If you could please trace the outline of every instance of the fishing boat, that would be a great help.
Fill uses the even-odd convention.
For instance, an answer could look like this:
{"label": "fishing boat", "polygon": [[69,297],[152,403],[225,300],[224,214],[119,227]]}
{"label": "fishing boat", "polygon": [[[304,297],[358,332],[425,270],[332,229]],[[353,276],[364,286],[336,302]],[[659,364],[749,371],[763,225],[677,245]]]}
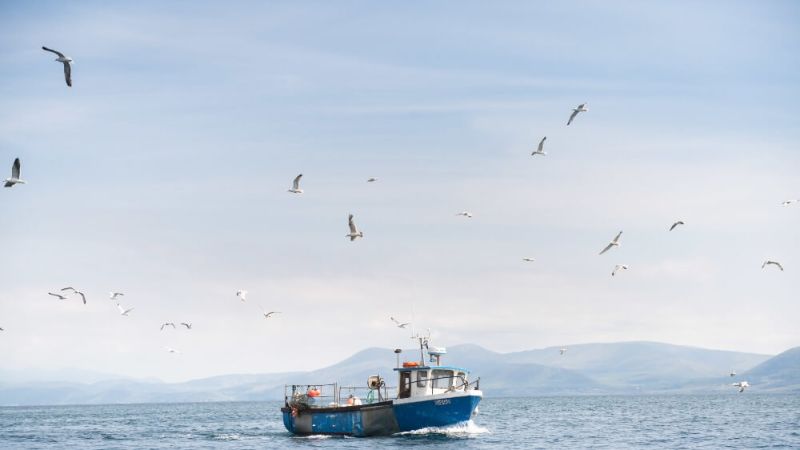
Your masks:
{"label": "fishing boat", "polygon": [[[346,435],[360,437],[390,435],[396,433],[432,427],[444,427],[469,421],[478,411],[478,404],[482,397],[479,377],[470,382],[468,369],[460,367],[441,365],[441,357],[446,354],[446,349],[429,345],[427,337],[414,337],[420,341],[420,360],[400,363],[400,349],[395,350],[398,386],[389,388],[380,375],[369,376],[365,387],[341,386],[337,383],[319,384],[298,384],[286,385],[284,391],[285,402],[281,410],[285,427],[289,432],[300,435]],[[426,351],[428,355],[428,363],[424,358]]]}

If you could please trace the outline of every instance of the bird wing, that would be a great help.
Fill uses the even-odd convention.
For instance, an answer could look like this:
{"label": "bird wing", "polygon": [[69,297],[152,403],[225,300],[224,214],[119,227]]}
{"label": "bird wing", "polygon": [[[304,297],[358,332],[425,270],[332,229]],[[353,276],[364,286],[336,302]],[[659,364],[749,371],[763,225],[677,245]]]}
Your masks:
{"label": "bird wing", "polygon": [[614,244],[610,243],[598,254],[602,255],[603,254],[613,247],[613,245]]}
{"label": "bird wing", "polygon": [[574,118],[575,118],[579,111],[578,109],[574,109],[572,114],[571,114],[569,119],[567,125],[570,125]]}
{"label": "bird wing", "polygon": [[618,242],[621,236],[622,232],[621,230],[615,237],[612,241],[614,243],[618,243]]}
{"label": "bird wing", "polygon": [[673,223],[669,230],[670,231],[671,231],[679,225],[679,224],[680,223],[677,222]]}
{"label": "bird wing", "polygon": [[358,233],[356,226],[354,223],[353,219],[354,215],[350,214],[348,220],[349,229],[351,234],[354,235]]}
{"label": "bird wing", "polygon": [[62,300],[66,298],[66,297],[63,296],[58,294],[48,292],[48,295],[54,296]]}
{"label": "bird wing", "polygon": [[181,322],[183,323],[180,324],[184,326],[188,329],[190,329],[191,328],[189,324]]}
{"label": "bird wing", "polygon": [[72,287],[64,287],[66,288],[62,288],[61,291],[69,291],[76,292],[76,290]]}
{"label": "bird wing", "polygon": [[47,48],[48,47],[43,46],[42,48],[43,50],[57,54],[59,57],[63,58],[66,56],[63,54],[55,50]]}
{"label": "bird wing", "polygon": [[393,317],[390,317],[390,320],[399,325],[399,321]]}
{"label": "bird wing", "polygon": [[298,190],[299,188],[299,184],[300,180],[303,175],[301,174],[299,174],[293,181],[293,188],[294,190]]}
{"label": "bird wing", "polygon": [[538,150],[539,152],[543,151],[543,148],[545,140],[548,139],[545,137],[547,136],[543,137],[538,146]]}
{"label": "bird wing", "polygon": [[774,262],[775,265],[782,271],[784,270],[782,266],[779,262]]}
{"label": "bird wing", "polygon": [[68,61],[63,63],[64,67],[64,72],[66,84],[70,87],[72,87],[71,72],[71,65]]}
{"label": "bird wing", "polygon": [[116,305],[121,314],[124,314],[125,312],[124,308],[118,303]]}
{"label": "bird wing", "polygon": [[75,292],[80,295],[82,298],[83,304],[85,304],[87,303],[86,298],[84,294],[84,293],[77,291]]}
{"label": "bird wing", "polygon": [[20,175],[20,168],[21,166],[20,159],[16,157],[12,166],[12,178],[19,179]]}

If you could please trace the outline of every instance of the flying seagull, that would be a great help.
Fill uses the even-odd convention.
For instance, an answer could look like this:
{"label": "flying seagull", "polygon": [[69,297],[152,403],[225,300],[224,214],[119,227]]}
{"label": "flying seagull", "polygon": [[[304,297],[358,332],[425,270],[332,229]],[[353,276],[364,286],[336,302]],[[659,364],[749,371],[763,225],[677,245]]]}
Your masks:
{"label": "flying seagull", "polygon": [[561,347],[559,351],[560,351],[560,355],[562,355],[562,356],[566,354],[567,350],[567,348],[565,347]]}
{"label": "flying seagull", "polygon": [[48,292],[48,296],[49,295],[56,297],[60,300],[66,300],[67,298],[66,296],[55,293]]}
{"label": "flying seagull", "polygon": [[373,182],[377,181],[377,178],[371,177],[372,178],[368,178],[367,181],[368,182]]}
{"label": "flying seagull", "polygon": [[242,302],[245,302],[246,300],[246,296],[248,292],[247,290],[239,290],[236,292],[236,296],[239,297]]}
{"label": "flying seagull", "polygon": [[739,393],[740,393],[744,392],[745,388],[751,387],[750,386],[750,384],[746,381],[739,381],[741,382],[731,383],[731,385],[739,388]]}
{"label": "flying seagull", "polygon": [[110,297],[108,297],[112,300],[116,300],[118,297],[123,296],[124,296],[124,294],[120,292],[111,292],[109,293]]}
{"label": "flying seagull", "polygon": [[616,276],[614,275],[620,270],[627,270],[629,267],[627,265],[623,264],[617,264],[612,272],[612,276]]}
{"label": "flying seagull", "polygon": [[393,317],[390,317],[390,320],[394,322],[397,326],[399,328],[404,328],[410,324],[410,322],[402,323]]}
{"label": "flying seagull", "polygon": [[621,230],[614,238],[599,254],[601,255],[603,254],[613,247],[617,247],[620,245],[619,240],[621,236],[622,232]]}
{"label": "flying seagull", "polygon": [[356,226],[353,220],[354,216],[351,214],[349,214],[348,223],[350,233],[345,236],[349,237],[351,242],[360,237],[363,238],[363,232],[359,231]]}
{"label": "flying seagull", "polygon": [[12,187],[16,184],[24,184],[27,182],[20,178],[20,172],[21,164],[19,158],[15,158],[15,159],[12,165],[12,173],[10,178],[5,179],[4,187],[9,188],[7,187]]}
{"label": "flying seagull", "polygon": [[172,329],[176,329],[176,327],[174,323],[170,322],[166,322],[161,325],[160,330],[164,331],[163,330],[166,326],[170,326],[174,328]]}
{"label": "flying seagull", "polygon": [[461,216],[463,216],[468,218],[472,218],[473,216],[471,212],[467,211],[463,211],[454,215]]}
{"label": "flying seagull", "polygon": [[134,308],[125,309],[118,303],[117,302],[117,307],[120,312],[120,315],[125,316],[127,316],[129,312],[131,312]]}
{"label": "flying seagull", "polygon": [[294,178],[292,188],[287,191],[293,193],[298,194],[302,194],[304,191],[300,187],[299,182],[300,184],[300,180],[303,175],[301,173]]}
{"label": "flying seagull", "polygon": [[181,322],[180,325],[185,326],[187,330],[191,330],[192,328],[192,323]]}
{"label": "flying seagull", "polygon": [[177,350],[170,347],[164,347],[165,350],[170,353],[174,353],[178,354],[181,353]]}
{"label": "flying seagull", "polygon": [[279,314],[282,312],[277,311],[273,311],[267,312],[262,306],[262,314],[266,320],[267,319],[271,318],[273,315],[277,314]]}
{"label": "flying seagull", "polygon": [[792,199],[781,202],[783,203],[780,204],[785,207],[789,206],[794,203],[799,202],[800,202],[800,199]]}
{"label": "flying seagull", "polygon": [[585,112],[589,109],[586,107],[586,103],[584,103],[577,106],[577,107],[572,110],[573,111],[568,121],[567,126],[569,126],[577,115],[581,112]]}
{"label": "flying seagull", "polygon": [[66,56],[62,53],[48,48],[43,46],[42,49],[46,51],[54,53],[59,57],[55,61],[63,63],[64,67],[64,73],[66,84],[70,87],[72,87],[71,70],[71,63],[73,62],[72,58]]}
{"label": "flying seagull", "polygon": [[669,230],[670,231],[674,230],[677,226],[681,225],[685,225],[685,223],[681,220],[679,220],[672,224]]}
{"label": "flying seagull", "polygon": [[61,289],[61,291],[65,291],[73,293],[71,294],[76,294],[81,296],[84,305],[85,303],[86,305],[86,298],[83,292],[79,291],[72,287],[66,287]]}
{"label": "flying seagull", "polygon": [[526,262],[533,262],[534,260],[534,258],[528,257],[523,257],[522,260]]}
{"label": "flying seagull", "polygon": [[545,140],[548,138],[546,137],[547,136],[543,137],[538,145],[537,149],[533,152],[530,154],[533,156],[539,154],[545,156],[546,156],[547,153],[543,151]]}
{"label": "flying seagull", "polygon": [[784,271],[784,269],[780,263],[776,261],[768,260],[762,264],[762,269],[763,269],[768,265],[774,265],[778,267],[781,271]]}

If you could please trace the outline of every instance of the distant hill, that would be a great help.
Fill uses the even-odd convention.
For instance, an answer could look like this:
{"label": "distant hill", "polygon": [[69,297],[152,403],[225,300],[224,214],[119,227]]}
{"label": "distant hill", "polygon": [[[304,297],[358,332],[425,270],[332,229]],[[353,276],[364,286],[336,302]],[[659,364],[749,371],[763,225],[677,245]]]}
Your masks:
{"label": "distant hill", "polygon": [[[458,345],[449,348],[444,363],[471,369],[472,378],[481,377],[481,387],[486,396],[513,396],[663,393],[734,392],[729,387],[728,371],[735,368],[740,374],[739,379],[748,379],[756,392],[800,392],[800,348],[794,348],[774,357],[758,354],[713,350],[651,342],[624,342],[571,345],[562,357],[557,347],[509,353],[497,353],[473,344]],[[90,383],[43,381],[21,381],[20,372],[6,378],[0,371],[0,405],[175,402],[269,400],[282,399],[284,384],[325,383],[336,381],[341,385],[365,386],[368,375],[381,374],[392,387],[397,384],[394,371],[395,357],[391,349],[369,348],[331,366],[308,372],[224,375],[178,383],[165,383],[155,380],[109,379]],[[403,351],[403,360],[416,360],[420,356],[417,349]]]}
{"label": "distant hill", "polygon": [[795,392],[800,392],[800,347],[795,347],[773,357],[751,369],[741,374],[741,379],[746,380],[755,387],[757,386],[759,390],[764,389],[780,392],[792,391]]}

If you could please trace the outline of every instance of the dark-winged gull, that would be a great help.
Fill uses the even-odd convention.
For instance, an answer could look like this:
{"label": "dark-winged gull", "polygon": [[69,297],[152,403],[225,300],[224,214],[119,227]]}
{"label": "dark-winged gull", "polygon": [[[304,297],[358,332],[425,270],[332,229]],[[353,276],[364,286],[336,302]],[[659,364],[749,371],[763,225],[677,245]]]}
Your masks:
{"label": "dark-winged gull", "polygon": [[49,295],[56,297],[60,300],[66,300],[67,298],[66,296],[62,295],[56,293],[48,292],[48,296]]}
{"label": "dark-winged gull", "polygon": [[354,218],[353,214],[349,214],[348,220],[348,224],[350,232],[345,237],[349,237],[351,242],[358,238],[363,238],[363,232],[359,231],[356,226],[353,219]]}
{"label": "dark-winged gull", "polygon": [[55,61],[63,63],[64,69],[64,73],[66,84],[70,87],[72,87],[71,70],[72,58],[66,56],[62,53],[48,48],[43,46],[42,49],[55,54],[59,57]]}
{"label": "dark-winged gull", "polygon": [[161,325],[160,330],[164,331],[163,330],[166,326],[170,326],[174,329],[176,329],[176,327],[174,323],[172,322],[166,322]]}
{"label": "dark-winged gull", "polygon": [[457,216],[463,216],[468,218],[472,218],[473,216],[473,214],[471,212],[467,211],[463,211],[459,213],[454,214]]}
{"label": "dark-winged gull", "polygon": [[84,304],[86,304],[87,303],[85,294],[83,292],[79,291],[72,287],[66,287],[61,289],[61,291],[67,292],[71,292],[71,293],[76,295],[80,295]]}
{"label": "dark-winged gull", "polygon": [[622,232],[621,230],[614,238],[599,254],[601,255],[608,251],[610,249],[614,247],[618,247],[620,245],[619,240],[621,236]]}
{"label": "dark-winged gull", "polygon": [[272,317],[273,315],[282,313],[279,311],[267,311],[262,307],[261,306],[262,312],[262,314],[265,319],[268,319]]}
{"label": "dark-winged gull", "polygon": [[763,269],[768,265],[773,265],[777,267],[782,271],[784,271],[784,269],[780,263],[776,261],[768,260],[766,261],[764,261],[762,265],[762,269]]}
{"label": "dark-winged gull", "polygon": [[522,260],[526,262],[534,262],[534,258],[530,257],[523,257]]}
{"label": "dark-winged gull", "polygon": [[124,296],[124,293],[118,292],[110,292],[109,295],[111,300],[116,300],[118,297],[123,296]]}
{"label": "dark-winged gull", "polygon": [[685,223],[681,220],[677,220],[679,221],[674,222],[669,229],[669,231],[670,231],[674,230],[677,226],[681,225],[685,225]]}
{"label": "dark-winged gull", "polygon": [[185,326],[187,330],[191,330],[192,328],[192,323],[188,322],[181,322],[180,325]]}
{"label": "dark-winged gull", "polygon": [[245,302],[248,291],[246,290],[239,290],[236,292],[236,296],[239,297],[242,302]]}
{"label": "dark-winged gull", "polygon": [[287,191],[293,193],[298,194],[302,194],[304,191],[300,187],[300,180],[303,175],[302,173],[301,173],[294,178],[292,188]]}
{"label": "dark-winged gull", "polygon": [[21,163],[19,158],[15,158],[15,159],[12,165],[12,173],[10,178],[5,179],[4,187],[8,188],[13,186],[17,184],[24,184],[27,182],[21,179],[20,176]]}
{"label": "dark-winged gull", "polygon": [[791,200],[786,200],[781,203],[782,206],[786,207],[791,205],[794,203],[800,202],[800,199],[789,199]]}
{"label": "dark-winged gull", "polygon": [[567,125],[568,126],[571,124],[574,119],[580,112],[584,112],[588,111],[588,108],[586,107],[586,103],[584,103],[577,106],[577,107],[572,110],[573,111],[569,118]]}
{"label": "dark-winged gull", "polygon": [[373,182],[377,181],[377,178],[373,177],[371,177],[367,179],[367,182]]}
{"label": "dark-winged gull", "polygon": [[543,151],[545,141],[547,138],[546,136],[541,139],[541,140],[538,145],[537,149],[531,153],[532,156],[537,155],[541,155],[546,156],[547,153]]}

